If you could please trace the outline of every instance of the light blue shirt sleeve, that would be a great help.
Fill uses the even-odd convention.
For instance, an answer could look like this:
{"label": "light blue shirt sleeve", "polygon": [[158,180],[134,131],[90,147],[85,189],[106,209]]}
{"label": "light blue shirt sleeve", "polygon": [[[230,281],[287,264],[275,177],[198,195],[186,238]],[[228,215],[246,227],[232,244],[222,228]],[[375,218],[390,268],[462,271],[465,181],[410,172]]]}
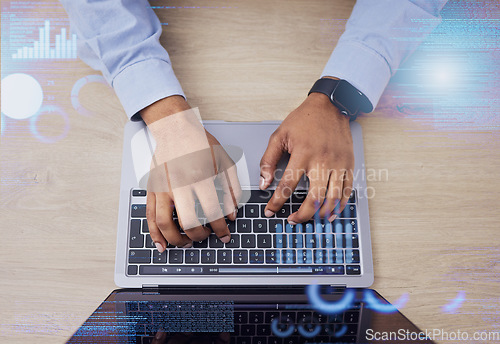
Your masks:
{"label": "light blue shirt sleeve", "polygon": [[345,31],[340,38],[323,71],[321,76],[331,76],[346,80],[359,90],[365,94],[375,108],[391,77],[395,73],[402,61],[412,53],[424,39],[440,22],[440,17],[439,13],[448,0],[358,0],[346,25]]}
{"label": "light blue shirt sleeve", "polygon": [[159,41],[162,30],[162,25],[147,0],[103,0],[99,1],[85,0],[60,0],[69,16],[72,29],[78,36],[78,56],[91,67],[102,72],[105,78],[115,91],[128,117],[134,120],[139,120],[138,112],[156,101],[172,95],[180,95],[185,97],[182,88],[173,71],[168,53],[162,46]]}

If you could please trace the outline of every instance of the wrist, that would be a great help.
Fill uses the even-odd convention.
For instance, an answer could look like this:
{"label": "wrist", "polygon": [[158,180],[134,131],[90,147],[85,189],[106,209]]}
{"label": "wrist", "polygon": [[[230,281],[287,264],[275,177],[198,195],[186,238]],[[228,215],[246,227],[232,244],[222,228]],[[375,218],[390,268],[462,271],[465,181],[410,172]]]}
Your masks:
{"label": "wrist", "polygon": [[187,110],[191,108],[185,99],[185,98],[179,95],[174,95],[159,100],[141,110],[140,114],[143,120],[148,126],[156,121],[171,115]]}
{"label": "wrist", "polygon": [[337,106],[336,106],[331,102],[329,97],[323,93],[319,93],[315,92],[310,94],[306,99],[309,103],[319,107],[330,116],[332,120],[342,124],[349,126],[349,117],[341,113]]}

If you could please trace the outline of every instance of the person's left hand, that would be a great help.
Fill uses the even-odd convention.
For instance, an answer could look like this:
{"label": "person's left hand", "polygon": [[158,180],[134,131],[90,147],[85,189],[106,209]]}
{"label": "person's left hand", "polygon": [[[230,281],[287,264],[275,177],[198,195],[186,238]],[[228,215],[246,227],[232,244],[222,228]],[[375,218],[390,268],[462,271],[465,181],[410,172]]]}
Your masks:
{"label": "person's left hand", "polygon": [[309,178],[309,190],[306,198],[298,210],[288,217],[288,222],[292,225],[310,220],[317,210],[321,218],[332,222],[337,214],[341,212],[347,203],[352,189],[354,161],[353,146],[349,123],[349,118],[340,113],[337,107],[332,104],[326,95],[319,93],[311,93],[299,107],[290,113],[278,128],[271,136],[268,146],[261,160],[260,167],[261,178],[260,189],[267,189],[273,180],[277,164],[284,152],[290,153],[290,159],[281,179],[272,197],[265,208],[265,215],[269,217],[274,215],[284,204],[292,194],[304,173]]}

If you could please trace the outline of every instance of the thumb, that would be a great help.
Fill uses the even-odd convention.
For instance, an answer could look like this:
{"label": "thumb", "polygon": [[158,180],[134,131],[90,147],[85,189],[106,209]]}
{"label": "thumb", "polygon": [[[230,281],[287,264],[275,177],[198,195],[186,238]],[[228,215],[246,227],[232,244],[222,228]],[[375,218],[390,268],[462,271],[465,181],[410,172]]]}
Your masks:
{"label": "thumb", "polygon": [[260,179],[259,188],[263,190],[267,188],[272,182],[274,178],[274,174],[277,164],[284,152],[283,136],[276,130],[271,136],[269,140],[268,146],[261,159],[260,164]]}

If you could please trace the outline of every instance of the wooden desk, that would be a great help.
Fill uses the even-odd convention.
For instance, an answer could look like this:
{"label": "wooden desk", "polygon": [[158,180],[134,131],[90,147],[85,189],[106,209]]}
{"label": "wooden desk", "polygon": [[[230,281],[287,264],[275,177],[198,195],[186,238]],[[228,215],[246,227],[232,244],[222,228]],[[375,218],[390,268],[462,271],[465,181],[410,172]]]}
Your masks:
{"label": "wooden desk", "polygon": [[[81,62],[62,61],[57,64],[46,62],[26,67],[41,78],[57,80],[47,91],[67,115],[69,130],[64,138],[54,143],[43,143],[30,132],[30,122],[5,119],[1,150],[1,188],[0,341],[22,343],[62,343],[71,335],[115,286],[113,278],[123,127],[127,120],[113,91],[100,83],[91,83],[81,89],[78,99],[87,112],[81,114],[71,106],[70,91],[76,80],[95,73]],[[435,129],[432,122],[425,123],[397,111],[398,100],[392,96],[397,91],[390,85],[375,112],[360,118],[365,140],[366,168],[388,171],[388,178],[367,181],[377,194],[369,202],[370,210],[375,271],[375,288],[392,303],[406,292],[411,298],[401,311],[422,329],[443,329],[447,331],[498,331],[499,317],[500,247],[498,241],[500,183],[497,178],[500,167],[499,132],[469,129],[452,133]],[[168,48],[177,75],[192,105],[199,106],[204,118],[243,121],[281,119],[302,102],[314,80],[319,76],[353,6],[353,1],[272,1],[215,0],[203,4],[214,8],[181,8],[156,10],[162,21],[167,23],[161,40]],[[46,114],[37,120],[35,129],[42,135],[57,136],[64,130],[64,116]],[[444,314],[441,307],[456,297],[458,291],[466,292],[466,300],[456,314]],[[198,6],[199,2],[171,0],[169,6]],[[8,72],[13,73],[27,65],[15,64]],[[33,16],[45,15],[37,11]]]}

